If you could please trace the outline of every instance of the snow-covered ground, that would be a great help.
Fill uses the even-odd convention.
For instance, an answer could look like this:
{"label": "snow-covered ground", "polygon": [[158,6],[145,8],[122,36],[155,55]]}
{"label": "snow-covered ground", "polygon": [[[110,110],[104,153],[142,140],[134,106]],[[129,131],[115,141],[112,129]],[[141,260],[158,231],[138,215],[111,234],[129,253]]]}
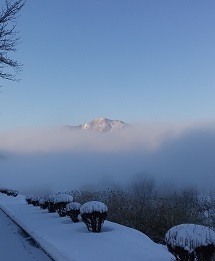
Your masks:
{"label": "snow-covered ground", "polygon": [[39,248],[37,246],[27,234],[20,228],[1,210],[0,211],[0,247],[0,252],[1,260],[8,261],[30,260],[39,261],[51,261],[51,259]]}
{"label": "snow-covered ground", "polygon": [[[44,250],[56,261],[84,261],[88,260],[119,261],[170,261],[173,257],[164,246],[156,244],[150,240],[147,236],[140,232],[130,228],[114,223],[105,220],[101,234],[89,232],[83,222],[74,223],[67,217],[60,218],[57,213],[48,213],[47,210],[42,210],[38,207],[34,207],[26,204],[24,196],[18,195],[16,198],[10,197],[0,193],[0,207],[33,238],[37,241]],[[14,254],[16,251],[20,259],[14,259],[17,260],[32,260],[21,256],[23,254],[19,253],[19,248],[13,247]],[[10,244],[10,238],[6,241]]]}

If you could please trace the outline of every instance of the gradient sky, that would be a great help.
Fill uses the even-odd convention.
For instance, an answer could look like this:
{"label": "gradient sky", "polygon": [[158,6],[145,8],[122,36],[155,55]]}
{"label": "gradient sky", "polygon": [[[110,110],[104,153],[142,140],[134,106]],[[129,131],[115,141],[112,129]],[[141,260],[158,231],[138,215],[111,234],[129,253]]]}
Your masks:
{"label": "gradient sky", "polygon": [[98,117],[106,117],[112,119],[119,119],[129,123],[149,121],[189,121],[214,119],[215,103],[215,0],[209,0],[106,0],[44,0],[32,1],[28,0],[19,17],[17,28],[20,32],[21,40],[17,53],[10,55],[24,64],[23,70],[19,76],[22,80],[20,82],[0,81],[2,92],[0,96],[0,130],[21,127],[51,126],[68,124],[73,125],[84,123]]}

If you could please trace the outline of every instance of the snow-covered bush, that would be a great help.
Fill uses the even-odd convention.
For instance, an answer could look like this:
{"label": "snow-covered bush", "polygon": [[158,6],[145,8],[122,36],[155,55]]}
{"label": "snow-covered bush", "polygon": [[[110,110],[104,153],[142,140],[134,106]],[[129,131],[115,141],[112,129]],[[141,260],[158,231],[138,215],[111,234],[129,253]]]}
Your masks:
{"label": "snow-covered bush", "polygon": [[42,197],[37,196],[33,196],[31,199],[31,204],[34,206],[39,206],[39,202],[41,198]]}
{"label": "snow-covered bush", "polygon": [[48,207],[48,202],[44,199],[46,198],[41,198],[39,201],[39,205],[41,209],[47,209]]}
{"label": "snow-covered bush", "polygon": [[182,224],[172,228],[166,233],[165,238],[166,243],[169,250],[175,257],[179,261],[211,261],[215,253],[215,232],[208,227],[199,225],[191,224]]}
{"label": "snow-covered bush", "polygon": [[8,196],[12,196],[13,192],[13,190],[8,188],[4,190],[6,191],[4,193]]}
{"label": "snow-covered bush", "polygon": [[7,192],[7,188],[2,187],[1,189],[0,187],[0,192],[4,194],[8,193]]}
{"label": "snow-covered bush", "polygon": [[18,195],[18,191],[16,190],[11,189],[7,188],[0,188],[0,192],[9,196],[17,197],[16,196]]}
{"label": "snow-covered bush", "polygon": [[53,213],[56,212],[55,204],[54,201],[56,196],[55,194],[52,194],[45,196],[45,199],[44,197],[46,204],[47,202],[47,208],[49,213]]}
{"label": "snow-covered bush", "polygon": [[71,195],[65,194],[59,194],[54,197],[54,204],[55,208],[58,213],[60,217],[62,217],[66,216],[66,206],[67,204],[72,202],[73,201],[73,197]]}
{"label": "snow-covered bush", "polygon": [[15,197],[20,193],[16,190],[13,190],[12,195],[14,197]]}
{"label": "snow-covered bush", "polygon": [[66,206],[66,215],[69,216],[74,223],[79,222],[78,215],[79,217],[81,204],[77,202],[71,202],[73,203],[68,203]]}
{"label": "snow-covered bush", "polygon": [[33,195],[28,195],[30,196],[26,196],[25,199],[27,203],[28,204],[32,204],[34,206],[39,206],[39,202],[41,198],[41,197]]}
{"label": "snow-covered bush", "polygon": [[31,201],[34,196],[33,195],[29,195],[25,197],[25,199],[27,203],[27,204],[31,204]]}
{"label": "snow-covered bush", "polygon": [[82,220],[86,225],[88,230],[94,232],[100,232],[103,224],[107,216],[108,207],[103,203],[98,201],[91,201],[82,205],[80,209]]}
{"label": "snow-covered bush", "polygon": [[18,191],[17,190],[7,189],[6,192],[7,195],[10,196],[16,197],[18,195]]}

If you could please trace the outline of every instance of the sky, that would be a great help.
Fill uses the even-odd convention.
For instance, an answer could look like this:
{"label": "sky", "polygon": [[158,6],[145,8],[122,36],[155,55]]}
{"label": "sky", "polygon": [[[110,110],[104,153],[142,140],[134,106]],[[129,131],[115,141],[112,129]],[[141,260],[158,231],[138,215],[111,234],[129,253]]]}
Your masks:
{"label": "sky", "polygon": [[[0,163],[1,183],[25,193],[33,188],[48,191],[63,190],[98,183],[113,184],[129,182],[134,175],[148,175],[155,178],[156,182],[178,186],[195,186],[207,191],[211,190],[215,191],[214,183],[215,163],[215,121],[214,117],[215,105],[214,99],[215,95],[215,54],[214,50],[215,42],[215,2],[198,0],[147,0],[90,0],[33,1],[27,0],[18,18],[17,29],[21,37],[17,52],[10,55],[23,64],[23,71],[16,77],[22,80],[18,82],[1,81],[0,108]],[[128,131],[103,135],[67,132],[63,127],[67,125],[77,125],[88,122],[98,117],[121,120],[133,126]]]}
{"label": "sky", "polygon": [[215,64],[215,31],[215,2],[211,0],[180,0],[155,0],[151,1],[143,0],[91,0],[33,1],[29,0],[21,11],[17,26],[21,39],[16,52],[9,55],[23,64],[23,71],[16,77],[22,80],[18,82],[5,81],[1,79],[0,110],[0,130],[30,127],[76,125],[87,122],[98,117],[103,117],[122,120],[128,123],[151,121],[165,121],[169,122],[214,120],[215,76],[214,72]]}

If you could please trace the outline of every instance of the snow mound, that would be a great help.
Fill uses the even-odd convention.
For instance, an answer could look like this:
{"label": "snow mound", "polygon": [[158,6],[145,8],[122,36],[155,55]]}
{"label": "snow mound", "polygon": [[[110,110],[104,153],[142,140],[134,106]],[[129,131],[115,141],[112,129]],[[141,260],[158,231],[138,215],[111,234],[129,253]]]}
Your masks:
{"label": "snow mound", "polygon": [[170,229],[165,236],[165,240],[167,244],[172,246],[173,248],[176,247],[181,247],[190,252],[193,252],[197,247],[210,245],[211,244],[215,245],[215,233],[211,228],[200,225],[190,224],[181,224]]}
{"label": "snow mound", "polygon": [[91,202],[87,202],[82,205],[80,209],[81,214],[86,213],[90,213],[95,212],[93,211],[99,212],[101,213],[106,212],[108,211],[108,207],[103,203],[98,201],[89,201]]}

